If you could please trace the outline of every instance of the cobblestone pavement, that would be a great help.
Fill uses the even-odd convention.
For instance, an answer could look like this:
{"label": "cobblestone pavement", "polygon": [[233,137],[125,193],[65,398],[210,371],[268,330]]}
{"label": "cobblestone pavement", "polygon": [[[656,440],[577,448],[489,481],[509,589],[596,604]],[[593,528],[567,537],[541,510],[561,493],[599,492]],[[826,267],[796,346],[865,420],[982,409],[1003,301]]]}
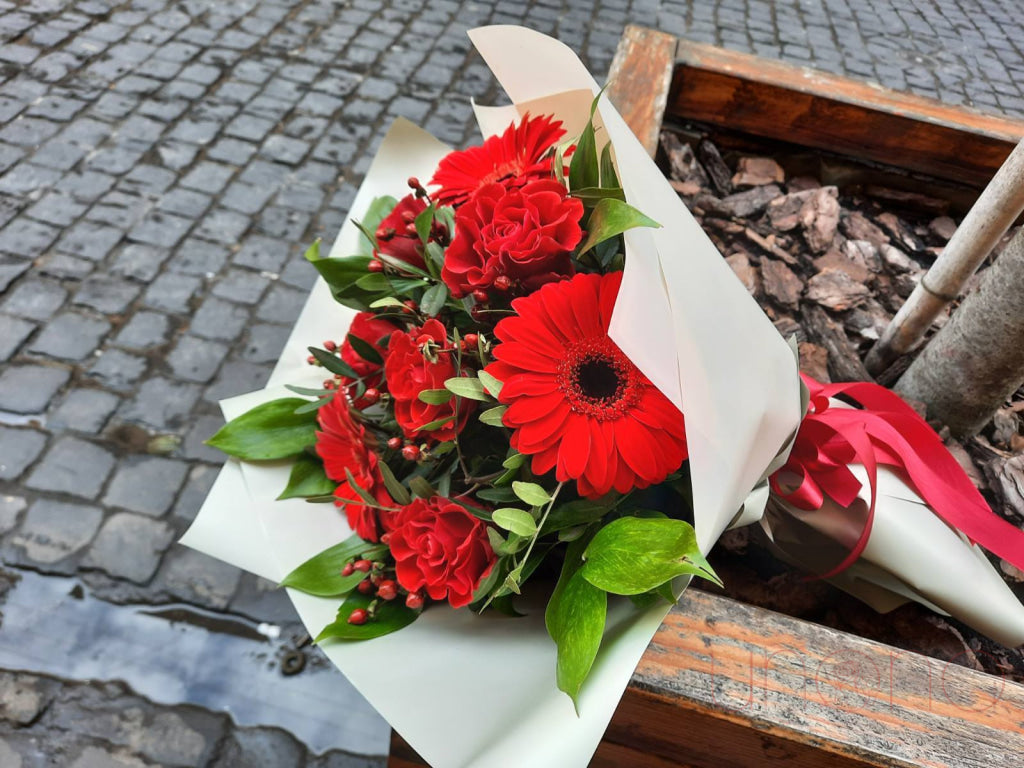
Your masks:
{"label": "cobblestone pavement", "polygon": [[[579,51],[596,75],[606,72],[624,24],[641,23],[696,39],[877,80],[886,85],[1016,115],[1024,114],[1022,39],[1011,0],[694,0],[543,0],[528,2],[260,0],[0,1],[0,430],[0,556],[8,567],[76,577],[93,596],[124,603],[182,603],[283,625],[295,620],[286,598],[265,583],[172,543],[194,517],[222,458],[201,444],[220,424],[216,400],[262,386],[315,276],[300,253],[316,236],[330,240],[340,226],[375,145],[394,116],[406,116],[456,146],[472,140],[470,96],[486,102],[497,97],[486,68],[472,55],[465,30],[485,23],[521,23],[555,35]],[[328,760],[307,762],[304,748],[282,732],[232,730],[224,717],[188,707],[158,708],[117,685],[0,676],[0,764],[40,765],[40,754],[60,754],[68,765],[260,765],[232,756],[250,749],[284,755],[274,766],[336,765]],[[163,757],[167,739],[193,745],[194,754]],[[97,715],[95,731],[82,731],[79,721]]]}

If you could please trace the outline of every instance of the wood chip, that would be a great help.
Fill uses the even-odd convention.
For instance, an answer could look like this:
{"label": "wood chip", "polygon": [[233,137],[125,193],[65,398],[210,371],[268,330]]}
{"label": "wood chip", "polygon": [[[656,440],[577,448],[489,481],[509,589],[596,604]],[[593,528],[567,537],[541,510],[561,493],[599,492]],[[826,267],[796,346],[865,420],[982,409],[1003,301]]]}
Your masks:
{"label": "wood chip", "polygon": [[833,268],[829,268],[815,275],[808,281],[806,295],[808,299],[834,311],[845,311],[863,303],[871,293],[863,283],[855,281],[847,272]]}
{"label": "wood chip", "polygon": [[771,259],[763,259],[761,266],[761,272],[765,293],[775,301],[782,305],[792,308],[797,308],[804,285],[798,276],[782,262]]}
{"label": "wood chip", "polygon": [[785,173],[781,166],[773,159],[764,157],[743,157],[738,160],[736,173],[732,178],[733,187],[740,188],[754,187],[772,184],[782,184],[785,180]]}

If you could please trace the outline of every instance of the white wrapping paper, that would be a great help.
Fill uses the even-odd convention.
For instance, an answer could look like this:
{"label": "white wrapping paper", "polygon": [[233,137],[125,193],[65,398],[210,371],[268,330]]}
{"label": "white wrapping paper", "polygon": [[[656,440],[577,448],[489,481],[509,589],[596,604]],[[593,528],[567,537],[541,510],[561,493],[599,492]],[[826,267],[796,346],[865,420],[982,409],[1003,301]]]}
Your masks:
{"label": "white wrapping paper", "polygon": [[[614,148],[627,201],[664,225],[662,229],[628,232],[626,270],[613,322],[612,337],[660,389],[685,411],[692,468],[698,540],[705,553],[737,513],[749,491],[800,422],[799,384],[792,353],[724,262],[618,114],[605,101],[600,114]],[[325,643],[324,651],[369,701],[422,756],[434,766],[521,766],[563,768],[587,765],[635,667],[667,611],[665,603],[640,612],[627,601],[611,601],[605,641],[580,698],[580,716],[555,684],[555,648],[543,625],[543,604],[525,605],[527,617],[513,620],[432,606],[417,622],[397,633],[363,643]],[[274,580],[350,532],[334,505],[273,500],[287,483],[288,466],[228,461],[183,543]],[[596,84],[570,49],[543,35],[517,27],[489,27],[471,31],[471,38],[517,106],[477,110],[486,133],[502,130],[517,113],[546,111],[567,119],[570,132],[582,129]],[[341,335],[353,314],[333,301],[324,283],[317,282],[265,390],[221,403],[227,419],[284,394],[283,383],[306,384],[321,378],[305,364],[306,346]],[[398,121],[386,138],[352,207],[358,217],[377,195],[401,193],[410,174],[428,179],[447,148],[406,122]],[[312,635],[333,620],[339,601],[288,592]],[[332,249],[333,257],[354,253],[360,234],[347,222]]]}

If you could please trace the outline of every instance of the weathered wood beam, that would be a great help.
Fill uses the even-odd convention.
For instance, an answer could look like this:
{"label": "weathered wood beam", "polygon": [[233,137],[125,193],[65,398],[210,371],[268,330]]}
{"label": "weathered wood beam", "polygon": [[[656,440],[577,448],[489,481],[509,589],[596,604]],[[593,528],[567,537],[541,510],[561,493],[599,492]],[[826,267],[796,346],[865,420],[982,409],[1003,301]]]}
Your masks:
{"label": "weathered wood beam", "polygon": [[665,113],[676,57],[677,37],[635,25],[628,25],[620,39],[608,76],[607,96],[653,158],[657,149],[662,117]]}
{"label": "weathered wood beam", "polygon": [[667,109],[668,114],[747,133],[892,165],[979,187],[985,186],[1024,134],[1023,122],[945,104],[941,102],[820,71],[681,40],[672,88]]}

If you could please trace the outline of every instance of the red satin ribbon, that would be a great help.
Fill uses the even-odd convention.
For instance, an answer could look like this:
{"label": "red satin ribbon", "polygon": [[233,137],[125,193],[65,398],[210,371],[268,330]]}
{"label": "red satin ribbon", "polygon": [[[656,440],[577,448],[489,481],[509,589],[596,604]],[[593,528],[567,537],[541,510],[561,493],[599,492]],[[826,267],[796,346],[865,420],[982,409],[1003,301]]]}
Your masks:
{"label": "red satin ribbon", "polygon": [[[866,525],[856,545],[842,563],[821,577],[830,577],[849,567],[863,552],[871,531],[877,493],[877,464],[893,467],[940,518],[995,555],[1024,570],[1024,532],[992,512],[974,485],[931,427],[895,393],[877,384],[860,382],[824,385],[801,373],[810,394],[810,403],[786,465],[770,478],[771,490],[794,507],[810,511],[820,509],[826,495],[845,508],[854,502],[862,486],[847,466],[862,463],[868,474],[870,500]],[[828,398],[842,396],[861,408],[831,408]],[[782,486],[780,476],[798,476],[800,485],[791,490]]]}

